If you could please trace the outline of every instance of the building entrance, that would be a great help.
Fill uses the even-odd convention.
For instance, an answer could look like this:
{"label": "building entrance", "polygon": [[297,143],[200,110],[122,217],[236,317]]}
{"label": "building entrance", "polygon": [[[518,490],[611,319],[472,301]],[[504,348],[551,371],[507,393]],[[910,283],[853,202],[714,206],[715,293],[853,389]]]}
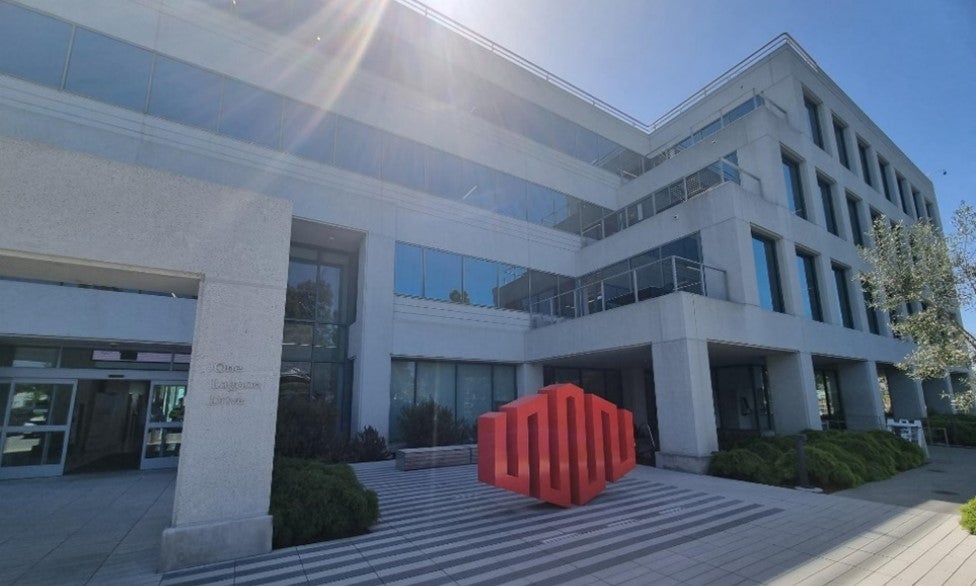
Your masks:
{"label": "building entrance", "polygon": [[137,469],[140,467],[150,383],[146,381],[118,380],[78,380],[68,442],[64,473],[73,473],[128,469]]}

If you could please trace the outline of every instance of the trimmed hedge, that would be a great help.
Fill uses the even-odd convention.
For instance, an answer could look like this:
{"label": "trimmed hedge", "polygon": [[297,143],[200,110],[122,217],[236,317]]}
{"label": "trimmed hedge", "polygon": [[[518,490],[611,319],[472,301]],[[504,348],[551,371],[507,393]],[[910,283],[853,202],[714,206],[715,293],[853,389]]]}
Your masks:
{"label": "trimmed hedge", "polygon": [[[976,415],[960,414],[949,415],[947,414],[930,414],[928,417],[928,425],[930,429],[937,428],[942,428],[946,429],[947,438],[951,445],[971,446],[976,446]],[[938,440],[942,438],[937,437],[933,439]]]}
{"label": "trimmed hedge", "polygon": [[974,535],[976,535],[976,497],[975,497],[960,507],[961,515],[960,523],[962,527]]}
{"label": "trimmed hedge", "polygon": [[[805,430],[807,440],[804,451],[810,483],[829,491],[855,487],[864,483],[889,478],[899,471],[907,470],[922,465],[926,459],[920,447],[889,432],[880,430],[861,432],[832,430],[828,431]],[[712,475],[766,484],[791,486],[796,484],[796,457],[794,440],[786,435],[766,438],[753,438],[737,443],[731,450],[714,453],[708,471]]]}
{"label": "trimmed hedge", "polygon": [[368,425],[349,440],[337,431],[337,411],[324,400],[306,395],[283,396],[279,399],[276,432],[275,457],[313,459],[328,463],[376,461],[390,459],[385,438],[374,428]]}
{"label": "trimmed hedge", "polygon": [[275,458],[271,491],[270,512],[273,516],[273,543],[275,548],[281,548],[362,534],[377,520],[379,513],[377,493],[362,487],[350,466],[344,464],[327,465],[317,461],[292,458]]}

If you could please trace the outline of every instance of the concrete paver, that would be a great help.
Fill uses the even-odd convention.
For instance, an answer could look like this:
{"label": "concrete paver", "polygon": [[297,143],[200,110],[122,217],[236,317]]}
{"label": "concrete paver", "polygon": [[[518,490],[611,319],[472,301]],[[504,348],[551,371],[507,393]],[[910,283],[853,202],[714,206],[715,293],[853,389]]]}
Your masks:
{"label": "concrete paver", "polygon": [[911,471],[884,482],[830,496],[641,467],[586,506],[563,510],[477,483],[475,466],[398,473],[390,462],[355,465],[362,482],[379,493],[382,519],[369,535],[300,547],[245,559],[163,575],[155,574],[160,532],[168,522],[175,476],[172,472],[142,472],[0,482],[0,584],[245,584],[329,582],[356,584],[568,584],[923,584],[976,585],[976,538],[961,530],[951,497],[976,469],[976,451],[934,447],[932,465],[945,472]]}

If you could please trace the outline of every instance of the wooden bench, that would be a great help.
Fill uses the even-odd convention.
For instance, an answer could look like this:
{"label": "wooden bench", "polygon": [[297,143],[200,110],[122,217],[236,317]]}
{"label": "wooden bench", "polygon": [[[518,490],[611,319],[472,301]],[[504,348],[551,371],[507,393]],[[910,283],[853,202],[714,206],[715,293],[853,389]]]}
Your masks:
{"label": "wooden bench", "polygon": [[464,465],[477,463],[477,444],[467,444],[463,445],[444,446],[424,448],[404,448],[396,451],[396,469],[401,470],[413,470],[440,467]]}

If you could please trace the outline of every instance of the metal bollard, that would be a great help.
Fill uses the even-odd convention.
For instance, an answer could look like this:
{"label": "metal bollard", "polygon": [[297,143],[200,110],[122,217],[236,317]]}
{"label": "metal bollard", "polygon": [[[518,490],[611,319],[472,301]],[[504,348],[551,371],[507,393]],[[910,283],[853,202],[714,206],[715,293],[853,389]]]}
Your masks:
{"label": "metal bollard", "polygon": [[796,452],[796,464],[797,478],[799,486],[803,488],[810,488],[810,486],[806,464],[804,447],[807,437],[803,434],[798,434],[794,436]]}

